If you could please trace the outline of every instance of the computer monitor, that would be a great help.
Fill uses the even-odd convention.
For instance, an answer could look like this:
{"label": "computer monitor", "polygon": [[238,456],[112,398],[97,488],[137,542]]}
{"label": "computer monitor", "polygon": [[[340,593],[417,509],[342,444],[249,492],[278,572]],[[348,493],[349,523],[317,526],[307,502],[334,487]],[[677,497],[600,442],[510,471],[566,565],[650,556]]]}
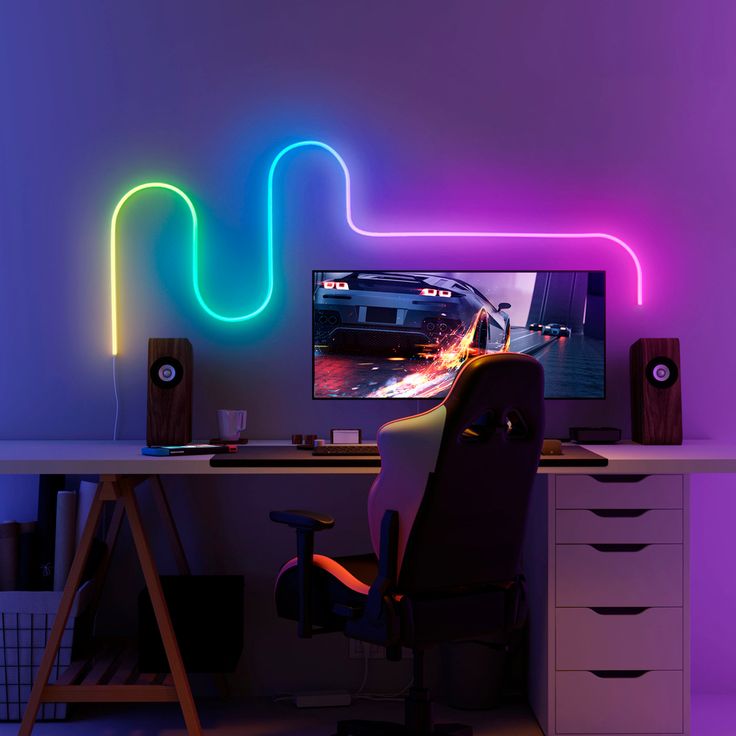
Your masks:
{"label": "computer monitor", "polygon": [[459,369],[469,357],[489,352],[508,351],[527,353],[539,360],[545,369],[545,397],[551,399],[605,399],[605,271],[313,271],[313,397],[335,399],[440,399],[445,397]]}

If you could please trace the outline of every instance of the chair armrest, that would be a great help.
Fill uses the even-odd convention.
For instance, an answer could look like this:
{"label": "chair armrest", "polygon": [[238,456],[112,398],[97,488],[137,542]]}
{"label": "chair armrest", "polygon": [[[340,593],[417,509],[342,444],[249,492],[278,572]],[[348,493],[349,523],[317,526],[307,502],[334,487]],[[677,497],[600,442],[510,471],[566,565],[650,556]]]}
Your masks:
{"label": "chair armrest", "polygon": [[276,523],[285,524],[293,528],[314,531],[321,531],[334,527],[335,519],[327,515],[305,510],[282,510],[280,511],[271,511],[269,515],[270,520]]}
{"label": "chair armrest", "polygon": [[313,635],[312,618],[313,561],[314,551],[314,536],[315,532],[332,528],[336,521],[331,517],[326,515],[303,510],[270,511],[269,517],[273,522],[287,525],[296,530],[297,544],[298,625],[298,637],[303,638],[309,638]]}

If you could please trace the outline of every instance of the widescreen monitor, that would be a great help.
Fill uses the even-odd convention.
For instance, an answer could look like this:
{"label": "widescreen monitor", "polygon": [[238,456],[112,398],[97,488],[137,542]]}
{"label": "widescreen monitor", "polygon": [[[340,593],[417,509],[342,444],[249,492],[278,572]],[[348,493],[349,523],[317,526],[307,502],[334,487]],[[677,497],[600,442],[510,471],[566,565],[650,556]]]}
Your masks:
{"label": "widescreen monitor", "polygon": [[601,399],[605,397],[605,272],[599,271],[313,271],[313,398],[357,398],[444,399],[459,369],[468,358],[490,352],[509,351],[530,354],[542,363],[545,371],[545,397],[552,399]]}

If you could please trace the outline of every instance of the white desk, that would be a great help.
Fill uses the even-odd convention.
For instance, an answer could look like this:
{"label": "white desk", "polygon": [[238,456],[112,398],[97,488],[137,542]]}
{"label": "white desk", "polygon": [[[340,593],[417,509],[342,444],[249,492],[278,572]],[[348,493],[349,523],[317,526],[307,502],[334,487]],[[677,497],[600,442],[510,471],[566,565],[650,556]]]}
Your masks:
{"label": "white desk", "polygon": [[[140,454],[145,441],[65,440],[14,441],[4,440],[0,442],[0,474],[68,474],[199,475],[328,474],[358,474],[375,475],[379,471],[376,467],[320,468],[257,467],[253,468],[213,468],[209,466],[210,455],[149,458]],[[539,468],[539,474],[653,474],[736,473],[736,446],[704,440],[688,440],[681,446],[645,446],[629,443],[614,445],[590,445],[589,449],[609,460],[608,467],[594,468],[577,467]],[[291,444],[288,440],[252,440],[249,446],[287,446]]]}
{"label": "white desk", "polygon": [[[542,467],[530,515],[531,541],[526,569],[530,587],[532,659],[531,704],[547,736],[565,733],[593,736],[611,729],[584,729],[581,724],[592,722],[609,707],[612,719],[622,712],[635,720],[650,718],[648,733],[689,735],[690,679],[689,648],[689,481],[691,473],[736,473],[736,446],[696,439],[679,446],[644,446],[627,443],[587,448],[609,459],[606,467]],[[147,457],[140,454],[143,441],[0,441],[0,474],[44,474],[99,475],[101,480],[49,641],[32,695],[33,709],[29,708],[20,730],[22,736],[30,734],[40,701],[177,701],[181,704],[189,736],[199,736],[201,729],[134,494],[135,485],[150,479],[182,573],[189,568],[159,480],[160,475],[377,475],[378,467],[297,467],[273,466],[212,468],[208,456]],[[108,537],[109,549],[114,545],[123,515],[127,515],[174,675],[160,684],[119,685],[78,683],[48,686],[46,682],[104,501],[115,501],[116,510]],[[563,624],[577,635],[575,615],[590,618],[596,607],[619,608],[614,598],[603,600],[583,600],[567,601],[571,576],[580,575],[581,590],[617,565],[624,571],[613,579],[623,596],[629,595],[625,577],[631,575],[630,588],[647,591],[639,575],[640,569],[657,581],[663,574],[681,589],[677,600],[632,602],[632,596],[619,606],[630,609],[639,606],[668,618],[677,617],[681,627],[662,638],[660,657],[680,651],[675,665],[644,667],[639,660],[636,668],[617,664],[615,669],[647,670],[646,674],[609,685],[610,679],[592,673],[610,669],[586,662],[566,665],[557,650]],[[660,721],[677,727],[661,728],[657,713],[648,713],[647,698],[671,709],[673,696],[681,706],[681,719]],[[632,630],[630,622],[606,613],[606,619],[592,621],[599,641],[606,642],[609,622],[619,627],[617,635]],[[641,558],[625,558],[642,550],[596,550],[596,546],[624,543],[644,548]],[[595,571],[591,551],[621,553],[611,557]],[[252,445],[261,447],[290,445],[289,441],[255,440]],[[671,563],[657,572],[656,563],[678,558],[676,571]],[[675,539],[671,520],[680,514],[679,538]],[[570,538],[570,513],[581,520]],[[603,647],[599,656],[609,662],[612,653]],[[659,630],[650,622],[642,624],[643,632]],[[638,732],[628,727],[619,731],[630,736]],[[611,508],[623,511],[619,518],[610,514]],[[608,476],[612,483],[602,483],[599,477]],[[638,689],[646,694],[636,703]],[[578,701],[587,707],[576,713]],[[603,508],[609,515],[595,513]]]}

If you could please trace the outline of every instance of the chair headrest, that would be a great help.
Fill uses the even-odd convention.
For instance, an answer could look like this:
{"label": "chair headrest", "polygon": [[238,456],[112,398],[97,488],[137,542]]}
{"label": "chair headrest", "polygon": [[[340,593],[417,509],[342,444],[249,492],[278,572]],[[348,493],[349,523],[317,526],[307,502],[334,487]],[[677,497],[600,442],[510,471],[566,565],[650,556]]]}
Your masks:
{"label": "chair headrest", "polygon": [[508,440],[522,440],[538,434],[539,421],[543,415],[544,376],[541,364],[531,356],[517,353],[496,353],[480,356],[468,361],[459,373],[444,403],[447,413],[447,423],[457,431],[459,442],[480,443],[502,433]]}

